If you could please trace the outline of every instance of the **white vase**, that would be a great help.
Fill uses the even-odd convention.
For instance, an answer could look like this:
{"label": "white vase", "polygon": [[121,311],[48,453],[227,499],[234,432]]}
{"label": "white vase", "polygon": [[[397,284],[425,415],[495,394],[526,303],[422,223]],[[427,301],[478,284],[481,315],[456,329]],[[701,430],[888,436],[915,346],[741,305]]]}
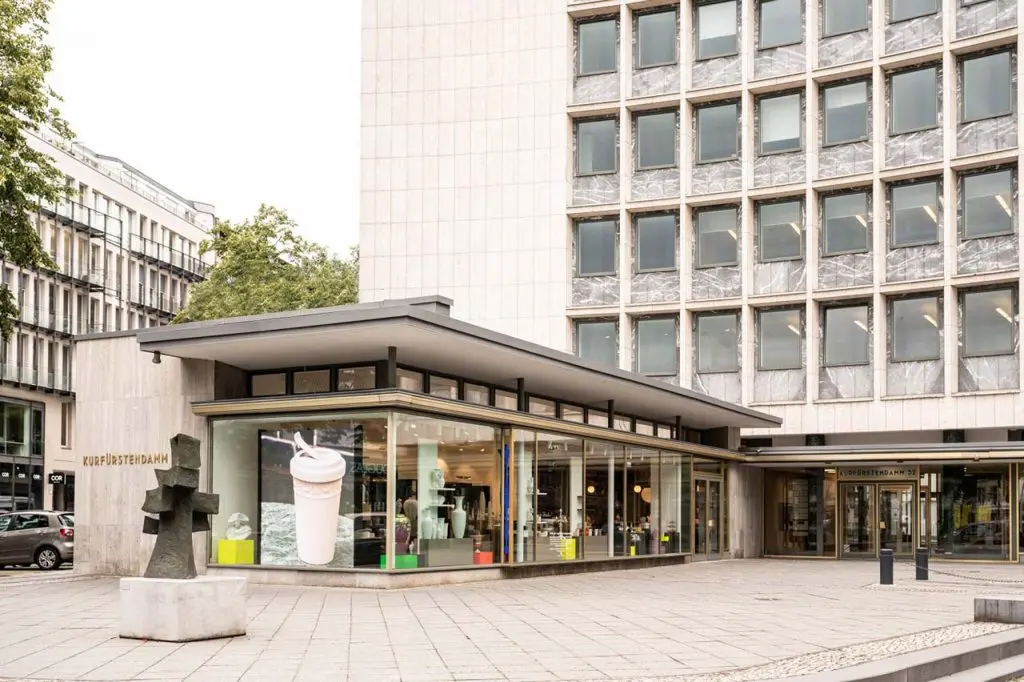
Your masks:
{"label": "white vase", "polygon": [[455,507],[451,514],[451,520],[453,537],[460,540],[464,537],[466,522],[466,513],[463,508],[464,496],[454,496]]}

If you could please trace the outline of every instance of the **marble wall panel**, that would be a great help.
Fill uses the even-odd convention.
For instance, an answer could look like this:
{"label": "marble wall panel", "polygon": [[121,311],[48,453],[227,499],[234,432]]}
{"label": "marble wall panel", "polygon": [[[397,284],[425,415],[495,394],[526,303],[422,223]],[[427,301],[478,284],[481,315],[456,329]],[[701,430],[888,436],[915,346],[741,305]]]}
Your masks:
{"label": "marble wall panel", "polygon": [[798,44],[757,51],[754,65],[755,79],[778,77],[785,75],[801,73],[806,70],[806,44]]}
{"label": "marble wall panel", "polygon": [[681,299],[680,273],[676,271],[665,271],[663,272],[655,272],[637,273],[632,276],[630,298],[632,304],[649,304],[654,303],[677,302]]}
{"label": "marble wall panel", "polygon": [[819,399],[826,400],[860,398],[868,398],[873,396],[873,371],[870,365],[823,367],[819,370]]}
{"label": "marble wall panel", "polygon": [[873,54],[872,37],[869,30],[824,38],[818,42],[818,67],[822,68],[872,59]]}
{"label": "marble wall panel", "polygon": [[761,403],[802,401],[806,399],[806,393],[807,373],[805,369],[796,369],[792,370],[758,371],[754,372],[753,401]]}
{"label": "marble wall panel", "polygon": [[572,281],[571,307],[588,307],[608,305],[618,305],[620,298],[620,277],[613,275],[607,276],[581,277],[574,277]]}
{"label": "marble wall panel", "polygon": [[572,205],[576,206],[608,204],[613,204],[619,202],[620,186],[619,173],[606,174],[576,177],[573,180],[573,190]]}
{"label": "marble wall panel", "polygon": [[943,37],[942,12],[938,12],[934,14],[892,24],[887,24],[885,32],[885,53],[889,55],[935,45],[941,45]]}
{"label": "marble wall panel", "polygon": [[901,167],[941,161],[943,157],[943,129],[938,128],[888,137],[886,141],[885,168]]}
{"label": "marble wall panel", "polygon": [[742,166],[739,160],[732,160],[718,163],[696,164],[692,169],[690,176],[690,194],[707,194],[738,191],[742,185]]}
{"label": "marble wall panel", "polygon": [[965,6],[958,7],[956,11],[956,38],[960,39],[1013,27],[1017,25],[1017,0],[990,0]]}
{"label": "marble wall panel", "polygon": [[936,360],[905,362],[888,362],[886,374],[886,396],[939,395],[944,394],[944,377],[943,360]]}
{"label": "marble wall panel", "polygon": [[742,296],[741,272],[739,266],[727,266],[696,269],[692,271],[691,290],[690,296],[694,300],[722,299]]}
{"label": "marble wall panel", "polygon": [[942,244],[926,245],[892,249],[886,253],[886,281],[911,281],[935,278],[942,278],[944,270],[944,248]]}
{"label": "marble wall panel", "polygon": [[818,263],[818,289],[834,289],[868,285],[872,284],[874,278],[873,267],[873,258],[871,253],[856,253],[831,256],[821,256]]}
{"label": "marble wall panel", "polygon": [[693,377],[693,389],[715,398],[732,403],[740,403],[742,399],[742,384],[740,372],[725,372],[721,373],[695,373]]}
{"label": "marble wall panel", "polygon": [[630,200],[639,201],[679,197],[681,190],[680,170],[676,168],[661,168],[657,169],[635,171],[631,177]]}
{"label": "marble wall panel", "polygon": [[664,66],[633,70],[632,79],[632,97],[642,97],[679,93],[681,89],[681,71],[678,63]]}
{"label": "marble wall panel", "polygon": [[760,187],[798,183],[803,183],[806,178],[806,170],[807,164],[805,152],[793,152],[795,153],[775,154],[755,158],[753,166],[753,182],[755,187]]}
{"label": "marble wall panel", "polygon": [[1020,385],[1018,354],[975,357],[961,358],[959,362],[958,383],[958,391],[965,392],[1018,389]]}
{"label": "marble wall panel", "polygon": [[576,77],[573,89],[573,104],[584,104],[613,101],[619,99],[619,92],[620,76],[618,72]]}
{"label": "marble wall panel", "polygon": [[872,143],[865,141],[822,148],[818,155],[818,178],[825,179],[873,172],[874,163]]}
{"label": "marble wall panel", "polygon": [[802,291],[806,289],[806,263],[801,260],[755,263],[753,271],[753,294],[758,295],[775,294]]}
{"label": "marble wall panel", "polygon": [[976,239],[966,239],[959,242],[957,257],[957,274],[978,274],[1016,269],[1019,265],[1018,258],[1018,238],[1016,234]]}
{"label": "marble wall panel", "polygon": [[742,63],[739,55],[721,58],[698,61],[693,64],[691,75],[691,89],[698,89],[718,87],[740,83],[742,79]]}
{"label": "marble wall panel", "polygon": [[961,156],[984,153],[1013,148],[1018,145],[1017,123],[1015,115],[988,119],[958,125],[957,136],[957,155]]}

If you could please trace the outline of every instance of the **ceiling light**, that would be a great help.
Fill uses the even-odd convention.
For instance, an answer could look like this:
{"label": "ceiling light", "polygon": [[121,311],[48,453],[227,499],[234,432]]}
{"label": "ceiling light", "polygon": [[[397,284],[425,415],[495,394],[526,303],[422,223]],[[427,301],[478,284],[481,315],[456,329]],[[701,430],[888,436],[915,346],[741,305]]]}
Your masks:
{"label": "ceiling light", "polygon": [[867,333],[869,331],[866,325],[863,321],[859,320],[854,320],[854,324],[860,328],[865,332]]}
{"label": "ceiling light", "polygon": [[1012,210],[1008,203],[1002,194],[996,194],[995,199],[1007,214],[1008,216],[1012,217]]}
{"label": "ceiling light", "polygon": [[938,325],[936,319],[931,315],[927,313],[923,315],[923,318],[932,325],[938,329]]}
{"label": "ceiling light", "polygon": [[801,335],[801,331],[794,325],[793,324],[789,324],[788,326],[787,324],[788,329],[794,333],[794,334],[799,336]]}
{"label": "ceiling light", "polygon": [[858,214],[854,216],[861,225],[866,228],[867,226],[867,222],[864,216]]}
{"label": "ceiling light", "polygon": [[930,218],[933,222],[937,224],[937,216],[935,211],[933,207],[927,205],[922,207],[924,211]]}
{"label": "ceiling light", "polygon": [[595,492],[595,486],[591,485],[588,485],[586,490],[588,494],[594,494]]}
{"label": "ceiling light", "polygon": [[996,306],[995,311],[1006,320],[1011,323],[1013,322],[1013,318],[1001,307]]}
{"label": "ceiling light", "polygon": [[639,484],[638,484],[634,486],[633,491],[638,494],[641,492],[642,488]]}

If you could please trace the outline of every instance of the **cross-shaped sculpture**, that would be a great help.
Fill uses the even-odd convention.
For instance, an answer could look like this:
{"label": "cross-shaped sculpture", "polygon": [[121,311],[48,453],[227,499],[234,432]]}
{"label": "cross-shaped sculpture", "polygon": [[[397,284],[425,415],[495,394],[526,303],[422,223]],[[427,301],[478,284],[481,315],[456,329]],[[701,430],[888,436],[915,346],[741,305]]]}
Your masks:
{"label": "cross-shaped sculpture", "polygon": [[178,433],[171,441],[171,469],[156,469],[158,488],[146,490],[146,498],[142,510],[148,514],[157,514],[158,518],[147,516],[144,521],[143,533],[157,535],[156,544],[145,574],[145,578],[184,579],[196,578],[197,573],[194,557],[192,533],[211,530],[209,515],[219,513],[219,495],[199,492],[200,440]]}

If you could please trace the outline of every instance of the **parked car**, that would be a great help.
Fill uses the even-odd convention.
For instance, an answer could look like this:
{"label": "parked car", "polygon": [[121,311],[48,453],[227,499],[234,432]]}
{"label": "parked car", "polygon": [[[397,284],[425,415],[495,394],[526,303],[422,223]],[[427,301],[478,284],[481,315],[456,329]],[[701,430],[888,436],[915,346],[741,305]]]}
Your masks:
{"label": "parked car", "polygon": [[37,510],[31,510],[0,514],[0,566],[27,566],[35,563],[42,570],[54,570],[64,563],[72,563],[74,556],[74,515],[69,513]]}

